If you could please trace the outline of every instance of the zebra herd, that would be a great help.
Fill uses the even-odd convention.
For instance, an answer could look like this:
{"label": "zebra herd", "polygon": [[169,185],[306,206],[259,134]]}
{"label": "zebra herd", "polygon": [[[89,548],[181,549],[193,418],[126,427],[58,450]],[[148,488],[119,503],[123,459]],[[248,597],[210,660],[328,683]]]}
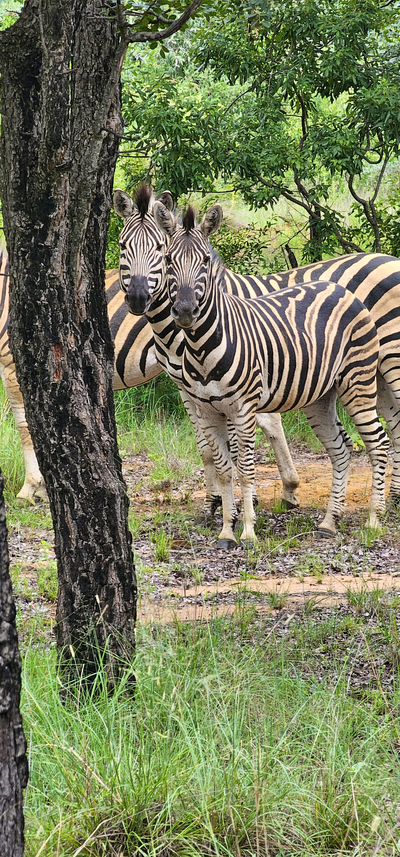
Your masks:
{"label": "zebra herd", "polygon": [[378,419],[376,405],[386,419],[394,441],[394,465],[389,500],[399,502],[400,432],[400,260],[378,254],[359,254],[309,266],[275,278],[240,277],[226,270],[207,240],[222,222],[221,206],[211,207],[197,228],[192,210],[187,211],[181,226],[163,201],[152,201],[150,188],[140,187],[134,202],[120,190],[114,196],[114,207],[125,220],[120,239],[120,281],[132,314],[146,314],[154,333],[157,358],[182,389],[200,430],[210,448],[221,488],[223,507],[223,526],[218,543],[221,548],[237,544],[233,532],[236,512],[232,490],[232,470],[228,426],[231,421],[236,431],[238,453],[237,464],[243,499],[244,527],[242,537],[244,544],[254,541],[252,490],[255,420],[258,412],[278,413],[302,406],[333,463],[333,481],[327,512],[319,529],[321,535],[333,535],[344,506],[352,443],[337,418],[335,397],[339,396],[360,431],[372,464],[373,478],[368,524],[375,527],[384,505],[384,481],[388,441]]}
{"label": "zebra herd", "polygon": [[[206,513],[213,513],[222,495],[223,527],[217,544],[222,548],[237,544],[233,532],[236,514],[232,490],[232,460],[236,460],[243,497],[243,543],[254,541],[253,493],[254,489],[254,437],[256,420],[272,442],[283,484],[283,498],[289,506],[299,505],[295,493],[299,480],[281,427],[280,412],[302,407],[331,458],[333,469],[332,488],[326,515],[319,529],[321,535],[333,535],[344,505],[352,442],[337,419],[335,398],[339,396],[358,428],[370,458],[373,474],[368,523],[374,527],[384,506],[384,480],[388,442],[377,416],[377,411],[385,418],[393,440],[393,473],[388,501],[395,503],[400,500],[400,260],[380,254],[353,254],[267,277],[242,276],[227,270],[207,240],[222,222],[221,206],[211,206],[198,227],[192,209],[187,210],[181,226],[173,213],[173,199],[167,191],[156,199],[148,185],[140,185],[133,200],[121,190],[114,193],[114,209],[125,219],[120,238],[120,269],[106,273],[106,293],[110,325],[115,344],[114,390],[138,385],[166,370],[178,385],[193,426],[204,467],[206,482]],[[1,298],[0,369],[19,429],[25,455],[26,479],[18,497],[42,496],[44,488],[27,428],[7,335],[8,305],[7,253],[3,250],[1,260]]]}

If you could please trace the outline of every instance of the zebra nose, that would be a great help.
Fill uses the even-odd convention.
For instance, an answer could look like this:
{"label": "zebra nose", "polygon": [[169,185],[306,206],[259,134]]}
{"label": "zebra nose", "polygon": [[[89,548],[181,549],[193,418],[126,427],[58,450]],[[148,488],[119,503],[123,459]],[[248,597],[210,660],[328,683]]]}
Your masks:
{"label": "zebra nose", "polygon": [[191,303],[185,301],[181,301],[171,307],[171,315],[180,327],[187,328],[191,327],[193,323],[198,317],[200,310],[198,306],[195,306]]}
{"label": "zebra nose", "polygon": [[147,277],[143,276],[133,276],[126,291],[125,300],[128,305],[130,312],[135,315],[141,315],[148,309],[150,302],[150,295]]}
{"label": "zebra nose", "polygon": [[171,315],[180,327],[191,327],[198,316],[200,311],[197,299],[193,290],[186,286],[182,286],[177,293],[176,298],[171,308]]}

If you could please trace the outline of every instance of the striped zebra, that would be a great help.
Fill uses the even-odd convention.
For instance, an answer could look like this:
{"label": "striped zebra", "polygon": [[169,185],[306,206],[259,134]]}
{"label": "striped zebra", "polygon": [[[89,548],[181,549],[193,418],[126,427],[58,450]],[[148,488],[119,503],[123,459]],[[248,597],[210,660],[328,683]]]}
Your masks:
{"label": "striped zebra", "polygon": [[[142,183],[137,190],[133,201],[128,194],[118,189],[114,192],[113,203],[115,211],[124,218],[124,225],[120,235],[120,281],[123,291],[134,289],[137,297],[134,314],[140,315],[148,310],[148,294],[165,282],[165,247],[167,236],[154,224],[153,209],[155,203],[165,204],[165,199],[158,197],[154,198],[151,186]],[[167,314],[151,323],[156,341],[156,354],[161,365],[177,384],[194,430],[198,447],[203,463],[206,485],[205,514],[212,514],[220,503],[220,488],[215,468],[213,454],[201,429],[194,404],[184,390],[181,377],[181,359],[184,342],[183,335],[178,331],[167,310]],[[258,414],[257,422],[273,447],[283,486],[282,499],[288,507],[299,506],[295,491],[299,482],[298,474],[293,464],[282,427],[280,416],[276,414]],[[236,449],[236,435],[228,426],[230,449]],[[173,207],[172,199],[166,191],[167,208],[170,212]],[[162,328],[162,337],[157,335]]]}
{"label": "striped zebra", "polygon": [[208,210],[198,228],[195,224],[193,208],[189,207],[180,227],[170,211],[157,201],[154,206],[154,218],[157,225],[169,238],[166,281],[159,290],[161,300],[167,298],[173,320],[183,331],[185,345],[182,354],[182,381],[195,406],[200,425],[212,450],[222,489],[223,526],[218,543],[223,548],[236,545],[233,529],[236,515],[232,487],[232,469],[227,440],[227,418],[232,421],[236,429],[238,446],[237,466],[243,501],[243,544],[251,544],[255,541],[252,495],[254,476],[254,443],[257,412],[284,412],[302,407],[331,459],[333,471],[331,492],[325,517],[319,527],[321,535],[335,535],[337,521],[343,512],[351,454],[347,437],[337,422],[336,401],[337,395],[354,421],[365,444],[372,468],[372,487],[368,524],[373,527],[378,525],[378,514],[384,509],[384,487],[388,440],[376,412],[377,372],[381,367],[378,337],[374,323],[364,304],[341,286],[323,281],[288,287],[273,294],[245,300],[229,294],[220,286],[225,272],[221,262],[217,277],[213,268],[208,237],[220,227],[223,209],[217,204]]}
{"label": "striped zebra", "polygon": [[[220,284],[228,293],[244,298],[258,297],[298,283],[329,281],[345,287],[364,303],[369,310],[377,328],[379,340],[380,368],[377,379],[378,389],[378,411],[386,420],[393,443],[393,470],[388,501],[394,505],[400,503],[400,260],[388,255],[372,253],[350,254],[267,276],[252,276],[237,274],[224,267],[223,283],[217,275],[221,261],[216,253],[209,247],[213,269]],[[136,243],[136,231],[128,229],[130,221],[128,217],[121,233],[121,262],[120,267],[121,287],[125,291],[134,314],[145,311],[154,329],[158,352],[165,363],[170,353],[177,364],[181,359],[181,338],[169,317],[169,309],[160,298],[160,289],[165,277],[165,263],[160,257],[165,250],[164,244],[153,242],[153,250],[147,249],[146,258],[142,258]],[[132,273],[141,277],[139,288]],[[127,195],[120,191],[121,195],[132,202]],[[118,198],[113,203],[118,211]]]}

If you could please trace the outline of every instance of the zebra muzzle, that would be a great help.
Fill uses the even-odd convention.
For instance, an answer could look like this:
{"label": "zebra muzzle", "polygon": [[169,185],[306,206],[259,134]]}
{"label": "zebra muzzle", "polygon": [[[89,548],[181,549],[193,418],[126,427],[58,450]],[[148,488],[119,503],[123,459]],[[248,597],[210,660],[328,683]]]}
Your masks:
{"label": "zebra muzzle", "polygon": [[171,314],[177,325],[182,328],[190,328],[199,316],[200,312],[200,308],[192,305],[188,306],[183,304],[175,305],[171,307]]}
{"label": "zebra muzzle", "polygon": [[136,277],[132,277],[129,286],[126,291],[125,300],[128,305],[130,312],[135,315],[142,315],[149,309],[151,302],[151,297],[146,277],[138,276]]}

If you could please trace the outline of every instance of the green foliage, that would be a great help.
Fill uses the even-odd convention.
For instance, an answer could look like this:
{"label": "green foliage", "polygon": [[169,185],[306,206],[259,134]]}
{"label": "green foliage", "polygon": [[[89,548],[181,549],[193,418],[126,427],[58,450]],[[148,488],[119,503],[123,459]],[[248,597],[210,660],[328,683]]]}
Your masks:
{"label": "green foliage", "polygon": [[0,31],[7,28],[16,22],[18,18],[18,14],[21,10],[23,3],[18,0],[0,0]]}
{"label": "green foliage", "polygon": [[169,59],[162,63],[159,57],[143,55],[140,65],[128,65],[124,71],[125,77],[123,89],[123,109],[130,139],[127,147],[137,161],[138,155],[143,154],[143,165],[141,176],[135,168],[131,176],[128,161],[126,168],[128,191],[136,186],[138,178],[144,179],[148,177],[160,190],[169,189],[176,198],[188,190],[211,191],[214,186],[214,180],[221,168],[215,148],[221,111],[225,106],[230,89],[225,81],[216,82],[210,73],[184,75],[170,64]]}
{"label": "green foliage", "polygon": [[186,412],[176,383],[164,373],[147,383],[137,387],[115,392],[114,396],[117,422],[120,427],[129,427],[133,418],[135,422],[139,420],[153,418],[157,421],[162,416],[172,416],[179,419],[185,416]]}
{"label": "green foliage", "polygon": [[154,550],[155,560],[161,562],[167,562],[171,554],[172,538],[167,534],[163,528],[158,528],[156,532],[153,535],[152,540],[154,544]]}
{"label": "green foliage", "polygon": [[[192,191],[211,192],[218,176],[231,183],[253,209],[276,205],[281,198],[298,208],[301,229],[305,237],[304,262],[355,249],[395,249],[399,245],[379,206],[387,167],[399,153],[400,127],[400,85],[397,59],[399,19],[398,4],[379,4],[377,0],[352,0],[345,4],[340,0],[294,4],[290,0],[252,5],[245,0],[229,0],[207,7],[204,18],[198,16],[184,37],[175,37],[169,56],[142,53],[141,62],[127,66],[124,90],[124,110],[131,139],[126,147],[143,158],[142,178],[148,175],[159,188],[169,187],[176,196]],[[345,180],[356,207],[349,218],[344,217],[331,193],[338,179]]]}
{"label": "green foliage", "polygon": [[250,271],[254,273],[264,273],[268,268],[269,263],[264,251],[268,248],[267,237],[268,227],[258,228],[253,224],[246,228],[237,229],[229,227],[223,223],[218,233],[213,236],[213,245],[227,266],[235,272],[246,274]]}

